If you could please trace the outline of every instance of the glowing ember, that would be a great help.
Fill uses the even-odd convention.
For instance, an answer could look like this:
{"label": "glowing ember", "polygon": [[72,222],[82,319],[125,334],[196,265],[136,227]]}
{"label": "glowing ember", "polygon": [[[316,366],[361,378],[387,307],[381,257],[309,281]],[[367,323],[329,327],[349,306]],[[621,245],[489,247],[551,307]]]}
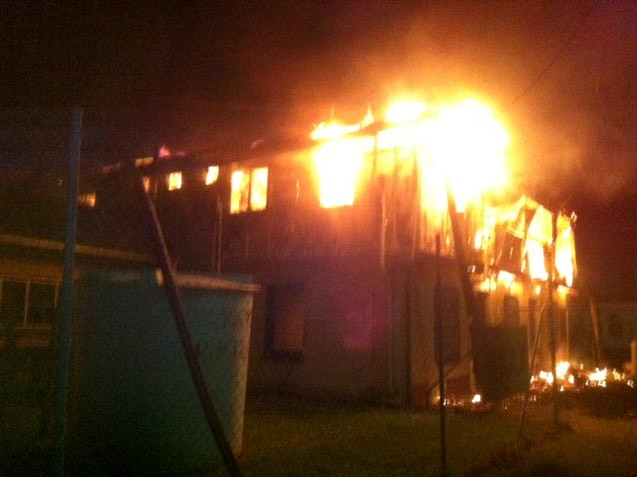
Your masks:
{"label": "glowing ember", "polygon": [[477,404],[481,403],[482,399],[480,394],[475,394],[472,398],[471,402],[473,403],[471,404]]}
{"label": "glowing ember", "polygon": [[567,375],[568,372],[571,367],[570,363],[567,361],[561,361],[563,362],[559,362],[556,366],[556,375],[559,380],[564,380]]}
{"label": "glowing ember", "polygon": [[596,370],[590,373],[588,377],[588,384],[592,386],[605,387],[607,378],[607,368],[600,370],[596,368]]}

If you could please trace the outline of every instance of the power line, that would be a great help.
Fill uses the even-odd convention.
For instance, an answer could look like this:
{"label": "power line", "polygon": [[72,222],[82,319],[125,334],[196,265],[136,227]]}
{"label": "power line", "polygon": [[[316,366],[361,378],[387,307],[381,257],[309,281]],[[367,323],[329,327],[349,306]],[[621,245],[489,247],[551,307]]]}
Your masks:
{"label": "power line", "polygon": [[507,111],[539,84],[539,83],[561,58],[567,49],[585,25],[597,7],[598,3],[595,4],[584,17],[578,26],[566,40],[562,46],[547,64],[531,82],[528,86],[521,91],[507,106],[502,109],[502,111]]}

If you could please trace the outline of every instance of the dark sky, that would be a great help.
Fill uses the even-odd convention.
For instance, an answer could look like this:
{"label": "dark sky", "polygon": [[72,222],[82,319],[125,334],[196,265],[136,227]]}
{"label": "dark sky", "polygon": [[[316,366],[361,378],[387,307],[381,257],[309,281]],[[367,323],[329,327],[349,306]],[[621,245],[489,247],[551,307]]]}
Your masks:
{"label": "dark sky", "polygon": [[[511,136],[511,165],[517,180],[532,194],[553,207],[560,205],[578,211],[583,274],[589,282],[613,283],[612,287],[637,296],[635,247],[637,179],[637,2],[626,0],[491,2],[384,2],[364,1],[224,2],[188,1],[118,2],[87,0],[79,2],[14,1],[0,3],[0,90],[2,147],[0,161],[15,161],[22,151],[51,160],[61,151],[59,131],[50,125],[65,116],[58,107],[76,103],[85,107],[84,155],[98,157],[145,153],[163,141],[175,149],[195,150],[238,138],[251,140],[274,131],[304,130],[334,112],[336,116],[360,118],[369,104],[381,106],[394,95],[407,91],[436,102],[468,95],[482,100],[498,111]],[[25,106],[38,106],[25,113]]]}

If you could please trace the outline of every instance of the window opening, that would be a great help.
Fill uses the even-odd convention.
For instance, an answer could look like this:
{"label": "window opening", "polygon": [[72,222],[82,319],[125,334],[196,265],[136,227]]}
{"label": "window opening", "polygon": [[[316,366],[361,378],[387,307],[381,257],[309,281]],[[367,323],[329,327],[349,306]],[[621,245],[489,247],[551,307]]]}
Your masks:
{"label": "window opening", "polygon": [[303,306],[303,286],[298,284],[284,285],[270,287],[267,292],[266,317],[266,352],[268,356],[275,360],[295,362],[301,359],[303,351],[305,316]]}

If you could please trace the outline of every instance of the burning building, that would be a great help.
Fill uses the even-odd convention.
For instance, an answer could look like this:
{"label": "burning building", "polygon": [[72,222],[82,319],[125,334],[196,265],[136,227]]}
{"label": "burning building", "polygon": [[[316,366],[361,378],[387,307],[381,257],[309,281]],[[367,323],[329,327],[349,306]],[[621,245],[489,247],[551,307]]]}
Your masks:
{"label": "burning building", "polygon": [[[442,316],[443,354],[450,393],[458,396],[480,391],[493,399],[527,388],[532,357],[547,370],[550,352],[548,311],[554,304],[556,317],[564,315],[576,270],[572,215],[551,211],[525,194],[513,192],[506,174],[507,133],[486,107],[472,100],[441,108],[404,100],[387,109],[383,119],[375,119],[370,112],[358,123],[321,122],[305,139],[280,143],[259,142],[243,153],[159,158],[138,163],[161,217],[173,259],[180,269],[251,273],[263,289],[256,300],[253,320],[249,388],[387,400],[424,405],[436,391],[437,379],[434,339],[435,301]],[[566,354],[567,330],[557,322],[558,352]]]}
{"label": "burning building", "polygon": [[[304,138],[276,142],[260,141],[243,151],[170,155],[136,160],[135,169],[143,175],[146,192],[153,198],[175,267],[180,270],[251,274],[261,288],[254,301],[248,384],[249,389],[379,400],[424,405],[435,396],[438,380],[434,325],[437,312],[442,320],[441,345],[449,395],[459,397],[479,392],[492,400],[528,388],[532,359],[549,369],[549,315],[556,316],[558,352],[566,359],[567,327],[560,327],[576,271],[572,215],[552,211],[509,185],[506,168],[507,133],[489,110],[474,100],[443,107],[404,100],[387,109],[381,120],[368,111],[361,121],[350,125],[333,121],[319,124]],[[127,168],[117,164],[105,168],[100,180],[88,185],[81,198],[85,214],[108,219],[117,204],[126,209],[127,193],[137,182],[127,180]],[[93,237],[95,245],[105,246],[103,233]]]}

